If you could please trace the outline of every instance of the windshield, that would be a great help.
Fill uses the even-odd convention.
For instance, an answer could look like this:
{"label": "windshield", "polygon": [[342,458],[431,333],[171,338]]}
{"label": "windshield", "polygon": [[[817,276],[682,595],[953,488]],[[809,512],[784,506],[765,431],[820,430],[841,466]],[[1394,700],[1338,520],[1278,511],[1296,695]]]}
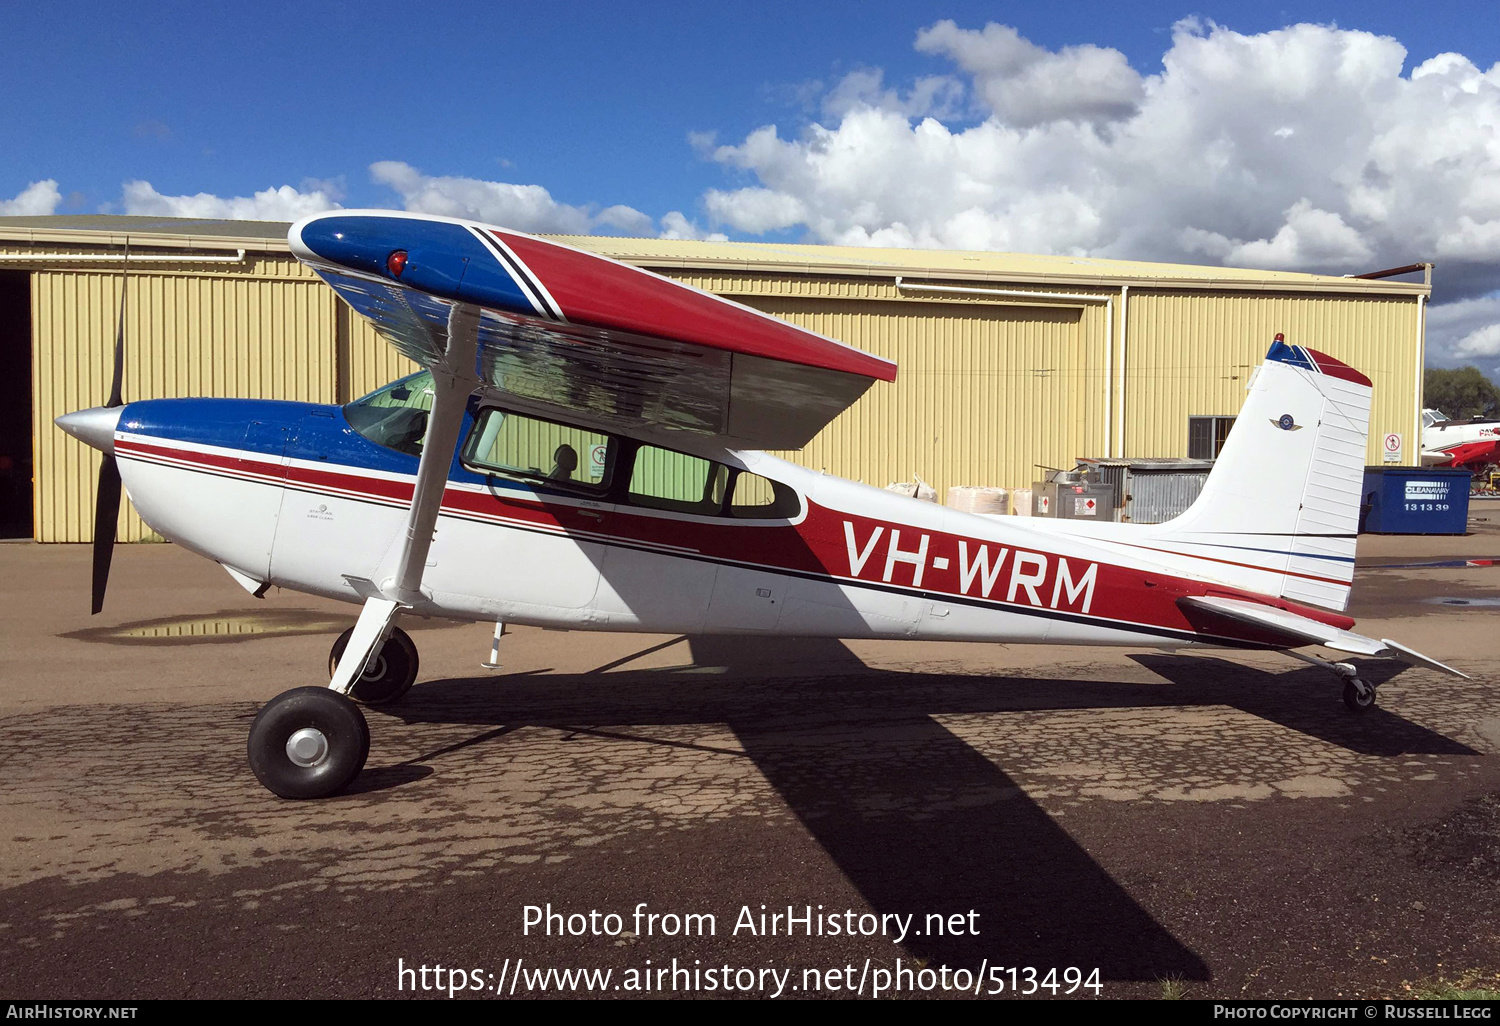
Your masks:
{"label": "windshield", "polygon": [[392,383],[344,406],[343,412],[351,427],[365,438],[382,446],[411,455],[420,456],[429,414],[433,401],[432,377],[430,371],[421,371]]}

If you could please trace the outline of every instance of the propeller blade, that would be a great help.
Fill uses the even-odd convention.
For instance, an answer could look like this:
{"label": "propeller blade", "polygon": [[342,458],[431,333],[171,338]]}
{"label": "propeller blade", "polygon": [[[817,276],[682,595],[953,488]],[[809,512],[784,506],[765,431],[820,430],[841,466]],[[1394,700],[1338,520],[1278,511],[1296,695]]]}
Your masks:
{"label": "propeller blade", "polygon": [[[106,452],[101,463],[96,492],[95,529],[93,547],[92,593],[91,616],[102,610],[116,536],[122,485],[117,463],[112,452]],[[113,372],[111,388],[105,408],[114,408],[123,405],[122,393],[126,307],[128,288],[129,241],[127,236],[122,267],[120,304],[113,358]]]}
{"label": "propeller blade", "polygon": [[126,267],[121,279],[121,288],[120,307],[117,322],[117,336],[114,349],[114,360],[112,384],[106,407],[117,407],[123,404],[122,395],[126,305],[128,286],[128,258],[129,252],[127,239],[125,253]]}
{"label": "propeller blade", "polygon": [[93,545],[92,615],[101,611],[112,558],[112,552],[116,537],[118,516],[121,503],[121,479],[115,457],[111,454],[106,454],[101,465],[97,486],[95,518],[95,533]]}

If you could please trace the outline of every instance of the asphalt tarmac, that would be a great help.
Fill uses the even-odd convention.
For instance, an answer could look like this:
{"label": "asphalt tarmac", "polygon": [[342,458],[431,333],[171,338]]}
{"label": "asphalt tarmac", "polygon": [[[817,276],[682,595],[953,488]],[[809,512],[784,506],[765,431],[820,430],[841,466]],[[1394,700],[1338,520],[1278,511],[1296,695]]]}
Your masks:
{"label": "asphalt tarmac", "polygon": [[[1500,502],[1476,502],[1467,537],[1362,539],[1353,608],[1363,633],[1395,639],[1464,669],[1473,681],[1371,662],[1380,706],[1364,715],[1345,711],[1333,675],[1276,654],[600,635],[519,629],[503,640],[500,671],[488,671],[489,626],[408,622],[422,656],[420,683],[397,708],[368,712],[374,743],[367,768],[348,794],[318,802],[283,802],[262,789],[245,764],[246,730],[262,702],[291,687],[326,682],[327,647],[357,610],[281,591],[255,601],[215,566],[171,545],[120,546],[104,614],[87,616],[89,552],[83,547],[0,544],[0,998],[353,997],[517,998],[533,996],[849,996],[933,997],[1034,989],[1033,997],[1154,997],[1175,989],[1194,997],[1402,996],[1430,981],[1496,981],[1500,966],[1500,566],[1391,566],[1500,556]],[[546,970],[609,970],[567,984]]]}

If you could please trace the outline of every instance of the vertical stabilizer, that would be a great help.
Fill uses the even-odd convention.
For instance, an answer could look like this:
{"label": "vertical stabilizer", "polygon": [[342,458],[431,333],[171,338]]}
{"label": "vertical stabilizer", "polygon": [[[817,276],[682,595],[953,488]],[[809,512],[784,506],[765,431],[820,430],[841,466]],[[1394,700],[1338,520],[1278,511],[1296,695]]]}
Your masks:
{"label": "vertical stabilizer", "polygon": [[1339,610],[1346,608],[1352,579],[1372,389],[1369,379],[1344,363],[1311,349],[1286,344],[1280,334],[1250,382],[1246,400],[1199,498],[1184,514],[1158,527],[1157,543],[1215,564],[1213,576],[1237,587]]}

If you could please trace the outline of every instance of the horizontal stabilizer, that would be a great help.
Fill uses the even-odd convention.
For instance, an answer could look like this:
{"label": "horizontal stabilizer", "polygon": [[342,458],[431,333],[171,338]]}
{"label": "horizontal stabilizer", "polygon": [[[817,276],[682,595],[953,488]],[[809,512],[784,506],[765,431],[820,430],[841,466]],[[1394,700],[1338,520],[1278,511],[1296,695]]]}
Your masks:
{"label": "horizontal stabilizer", "polygon": [[1191,609],[1202,610],[1286,639],[1285,647],[1291,648],[1311,644],[1357,655],[1392,658],[1408,664],[1437,670],[1468,679],[1466,674],[1388,639],[1374,639],[1321,622],[1289,610],[1281,609],[1245,600],[1211,596],[1188,596],[1178,599],[1178,605]]}
{"label": "horizontal stabilizer", "polygon": [[1383,644],[1391,650],[1387,654],[1396,659],[1407,664],[1436,670],[1467,679],[1473,679],[1468,675],[1462,672],[1389,639],[1382,639]]}
{"label": "horizontal stabilizer", "polygon": [[1288,639],[1288,648],[1299,644],[1316,644],[1342,651],[1373,656],[1381,654],[1385,646],[1380,642],[1289,611],[1245,600],[1207,596],[1188,596],[1178,600],[1179,605],[1208,611],[1240,623],[1283,636]]}

